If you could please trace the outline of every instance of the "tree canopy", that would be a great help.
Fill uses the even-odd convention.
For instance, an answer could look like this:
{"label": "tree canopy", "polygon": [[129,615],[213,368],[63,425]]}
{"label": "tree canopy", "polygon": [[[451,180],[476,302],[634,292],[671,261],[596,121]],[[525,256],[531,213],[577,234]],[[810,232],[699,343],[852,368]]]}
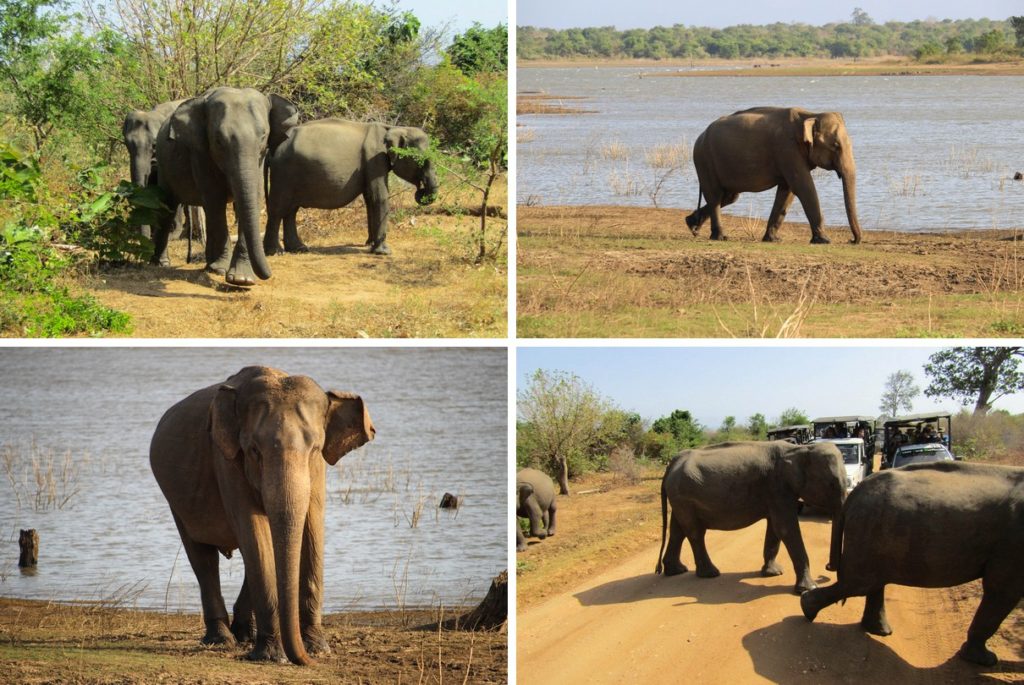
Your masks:
{"label": "tree canopy", "polygon": [[912,410],[914,398],[920,394],[920,389],[914,382],[913,375],[909,372],[902,369],[889,375],[885,383],[880,401],[879,410],[882,415],[888,417],[894,417],[901,413],[908,413]]}
{"label": "tree canopy", "polygon": [[1020,362],[1024,355],[1024,348],[1015,346],[999,347],[956,347],[942,350],[930,356],[923,369],[931,381],[924,392],[928,397],[948,397],[964,405],[974,402],[974,414],[986,415],[996,400],[1004,395],[1024,391],[1024,374],[1020,369]]}

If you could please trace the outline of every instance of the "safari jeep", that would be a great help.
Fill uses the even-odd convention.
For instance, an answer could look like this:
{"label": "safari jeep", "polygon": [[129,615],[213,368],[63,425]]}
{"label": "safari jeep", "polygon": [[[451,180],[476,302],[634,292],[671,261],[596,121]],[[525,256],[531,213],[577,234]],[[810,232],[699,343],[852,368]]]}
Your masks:
{"label": "safari jeep", "polygon": [[872,466],[871,461],[866,452],[864,439],[858,438],[843,438],[829,439],[819,438],[813,442],[830,442],[836,445],[842,454],[847,477],[847,493],[851,490],[872,472]]}

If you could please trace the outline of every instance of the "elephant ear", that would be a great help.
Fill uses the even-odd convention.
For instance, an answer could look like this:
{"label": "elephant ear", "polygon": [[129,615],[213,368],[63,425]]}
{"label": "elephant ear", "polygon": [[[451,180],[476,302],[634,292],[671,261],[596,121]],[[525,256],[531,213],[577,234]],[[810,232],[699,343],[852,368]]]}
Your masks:
{"label": "elephant ear", "polygon": [[241,450],[239,438],[239,425],[236,406],[237,393],[235,387],[225,384],[219,387],[210,407],[209,430],[213,443],[225,458],[234,459]]}
{"label": "elephant ear", "polygon": [[349,393],[330,391],[327,393],[329,404],[326,418],[325,435],[325,443],[322,451],[325,461],[333,466],[347,453],[363,445],[375,437],[375,429],[361,396]]}
{"label": "elephant ear", "polygon": [[269,115],[270,132],[268,142],[269,153],[273,154],[276,149],[287,137],[292,128],[298,125],[300,116],[299,109],[292,101],[272,93],[269,97],[271,105]]}
{"label": "elephant ear", "polygon": [[408,143],[408,130],[404,127],[389,127],[384,137],[384,141],[390,165],[393,167],[396,164],[398,157],[397,149],[407,147]]}
{"label": "elephant ear", "polygon": [[808,117],[803,120],[801,135],[801,141],[811,147],[814,145],[814,132],[818,121],[816,117]]}
{"label": "elephant ear", "polygon": [[518,501],[520,506],[523,506],[528,498],[535,492],[533,487],[530,483],[522,482],[518,484]]}
{"label": "elephant ear", "polygon": [[207,119],[204,100],[199,97],[188,99],[178,107],[170,117],[168,138],[182,143],[194,151],[206,153],[207,149]]}

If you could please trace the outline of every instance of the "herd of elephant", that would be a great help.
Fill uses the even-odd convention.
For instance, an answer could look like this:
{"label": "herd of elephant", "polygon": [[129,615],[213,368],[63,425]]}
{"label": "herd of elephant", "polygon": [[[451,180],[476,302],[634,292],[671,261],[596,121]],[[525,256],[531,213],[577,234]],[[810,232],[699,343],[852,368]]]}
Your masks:
{"label": "herd of elephant", "polygon": [[[142,186],[156,184],[164,191],[171,211],[152,232],[155,247],[153,264],[168,265],[167,240],[182,219],[181,207],[202,207],[206,218],[206,270],[223,276],[231,285],[250,286],[272,275],[266,256],[280,252],[279,226],[284,223],[284,251],[296,252],[307,249],[297,233],[296,214],[299,207],[329,209],[345,206],[361,196],[366,204],[370,252],[388,255],[389,171],[416,186],[415,200],[422,205],[433,201],[438,190],[437,176],[428,155],[429,137],[419,128],[357,122],[331,118],[299,124],[299,107],[281,96],[265,94],[251,88],[218,87],[194,98],[163,103],[148,111],[134,111],[126,116],[122,133],[131,157],[131,181]],[[231,200],[239,229],[233,252],[228,239],[226,204]],[[260,240],[260,205],[265,198],[267,213],[266,233]]]}
{"label": "herd of elephant", "polygon": [[[783,574],[775,558],[784,543],[797,575],[795,587],[803,614],[812,622],[824,608],[853,596],[866,596],[861,625],[868,633],[884,636],[892,633],[885,611],[884,591],[887,583],[926,588],[950,587],[981,578],[984,594],[958,654],[967,661],[991,667],[998,659],[985,645],[1024,595],[1024,468],[954,462],[923,463],[879,472],[865,479],[848,493],[842,454],[829,442],[798,445],[783,441],[727,442],[682,452],[668,464],[661,485],[662,540],[655,572],[670,577],[689,571],[680,558],[683,542],[690,540],[698,578],[719,576],[703,541],[707,530],[736,530],[767,519],[761,575],[776,576]],[[556,505],[554,484],[544,472],[525,468],[518,473],[516,515],[530,520],[530,535],[542,539],[553,534]],[[827,569],[839,575],[836,583],[818,588],[810,576],[810,565],[797,518],[804,505],[828,512],[833,521]],[[517,550],[526,550],[526,538],[517,523]]]}

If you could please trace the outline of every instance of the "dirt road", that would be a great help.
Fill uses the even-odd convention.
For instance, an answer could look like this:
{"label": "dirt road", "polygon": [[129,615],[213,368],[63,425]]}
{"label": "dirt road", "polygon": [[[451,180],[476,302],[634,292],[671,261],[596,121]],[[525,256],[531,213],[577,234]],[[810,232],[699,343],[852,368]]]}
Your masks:
{"label": "dirt road", "polygon": [[[955,656],[977,604],[976,587],[969,585],[953,590],[929,590],[892,586],[887,589],[887,614],[895,633],[885,639],[865,634],[858,625],[864,602],[858,598],[824,609],[813,625],[803,617],[792,589],[795,579],[785,551],[779,556],[786,573],[776,578],[761,578],[758,573],[765,525],[759,524],[737,532],[708,532],[708,551],[723,574],[717,579],[699,579],[692,572],[669,579],[652,573],[659,551],[653,546],[624,560],[616,566],[519,613],[517,633],[517,681],[526,684],[695,682],[699,683],[951,683],[1024,681],[1024,650],[1018,630],[1006,624],[1016,621],[1016,611],[989,645],[1002,659],[993,670],[964,663]],[[834,574],[824,572],[830,527],[828,520],[804,517],[801,524],[812,567],[820,582],[833,582]],[[683,562],[693,569],[692,554],[688,544],[683,547]]]}

